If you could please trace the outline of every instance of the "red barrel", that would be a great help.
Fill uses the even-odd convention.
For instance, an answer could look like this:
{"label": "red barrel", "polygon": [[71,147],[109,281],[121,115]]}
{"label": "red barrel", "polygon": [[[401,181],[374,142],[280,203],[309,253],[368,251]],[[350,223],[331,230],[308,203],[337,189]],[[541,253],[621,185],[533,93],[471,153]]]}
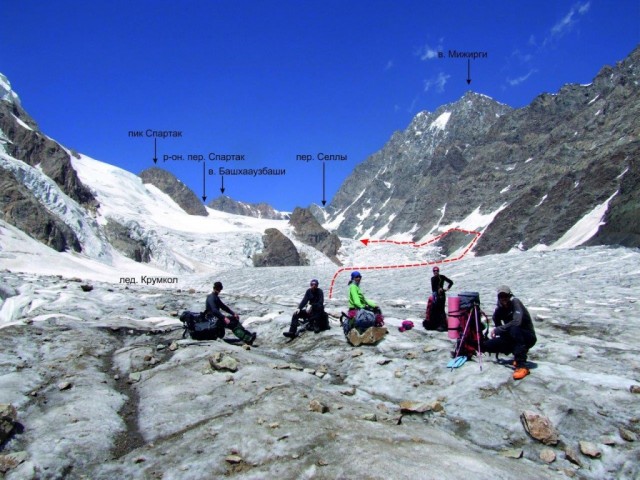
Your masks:
{"label": "red barrel", "polygon": [[460,317],[459,319],[460,298],[456,296],[448,296],[448,315],[447,319],[448,329],[448,338],[453,339],[459,339],[459,335]]}

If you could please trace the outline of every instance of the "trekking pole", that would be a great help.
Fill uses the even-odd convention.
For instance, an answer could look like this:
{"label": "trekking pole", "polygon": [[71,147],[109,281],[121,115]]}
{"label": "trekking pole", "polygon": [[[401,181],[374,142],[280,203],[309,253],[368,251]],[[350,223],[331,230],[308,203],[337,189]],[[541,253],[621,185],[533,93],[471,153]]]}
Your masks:
{"label": "trekking pole", "polygon": [[479,307],[475,305],[474,310],[475,316],[476,332],[478,340],[478,352],[480,371],[482,371],[482,361],[481,340],[481,331],[479,327],[479,314],[478,316]]}
{"label": "trekking pole", "polygon": [[456,350],[455,357],[457,357],[464,342],[465,337],[468,329],[472,313],[473,312],[470,312],[466,322],[465,327],[463,331],[462,337],[461,337]]}

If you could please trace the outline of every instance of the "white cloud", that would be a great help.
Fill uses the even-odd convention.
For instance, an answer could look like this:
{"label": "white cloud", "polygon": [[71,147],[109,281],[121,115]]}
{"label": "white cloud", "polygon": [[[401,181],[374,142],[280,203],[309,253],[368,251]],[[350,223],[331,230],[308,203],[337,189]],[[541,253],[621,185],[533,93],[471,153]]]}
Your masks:
{"label": "white cloud", "polygon": [[443,72],[439,72],[436,76],[431,78],[424,81],[424,91],[427,92],[431,89],[434,88],[436,92],[441,93],[444,91],[444,88],[451,75],[444,74]]}
{"label": "white cloud", "polygon": [[529,79],[529,77],[534,74],[538,71],[534,69],[532,70],[531,70],[526,74],[517,78],[513,79],[507,78],[507,81],[510,86],[516,86],[524,82]]}
{"label": "white cloud", "polygon": [[555,39],[559,38],[567,32],[571,30],[577,21],[577,16],[584,15],[590,10],[590,2],[580,4],[580,3],[574,5],[564,17],[552,27],[548,35],[545,39],[543,45],[546,45]]}
{"label": "white cloud", "polygon": [[420,48],[417,53],[422,61],[432,60],[438,58],[438,54],[443,50],[442,43],[442,38],[438,45],[434,48],[428,45]]}

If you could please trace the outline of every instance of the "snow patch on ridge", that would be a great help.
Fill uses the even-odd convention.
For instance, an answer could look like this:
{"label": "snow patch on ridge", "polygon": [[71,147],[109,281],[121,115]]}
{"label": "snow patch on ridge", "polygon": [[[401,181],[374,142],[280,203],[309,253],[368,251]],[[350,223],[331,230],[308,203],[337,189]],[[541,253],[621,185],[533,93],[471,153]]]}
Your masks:
{"label": "snow patch on ridge", "polygon": [[448,225],[440,226],[438,230],[444,232],[452,228],[458,228],[473,231],[481,231],[487,227],[494,219],[496,215],[507,207],[507,203],[503,203],[500,207],[493,211],[485,214],[481,213],[480,210],[481,206],[478,206],[475,210],[462,220],[458,222],[454,222]]}
{"label": "snow patch on ridge", "polygon": [[451,112],[447,111],[447,112],[442,113],[437,119],[433,121],[429,127],[430,130],[444,130],[451,116]]}
{"label": "snow patch on ridge", "polygon": [[551,249],[564,249],[577,247],[587,241],[595,235],[604,222],[602,221],[607,210],[610,202],[619,192],[617,191],[604,202],[596,207],[582,218],[559,239],[551,245]]}

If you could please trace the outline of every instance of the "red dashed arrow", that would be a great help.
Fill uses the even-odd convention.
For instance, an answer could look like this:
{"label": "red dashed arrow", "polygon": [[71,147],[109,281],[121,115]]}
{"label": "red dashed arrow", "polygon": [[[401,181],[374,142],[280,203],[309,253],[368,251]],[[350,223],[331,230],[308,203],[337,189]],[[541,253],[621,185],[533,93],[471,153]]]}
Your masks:
{"label": "red dashed arrow", "polygon": [[403,268],[410,268],[421,267],[454,262],[460,260],[469,253],[481,235],[479,231],[473,231],[456,228],[451,228],[445,232],[425,242],[417,244],[411,241],[401,241],[378,239],[363,239],[359,240],[366,246],[370,243],[390,244],[399,245],[409,245],[416,248],[424,247],[437,241],[447,235],[453,232],[459,232],[467,234],[474,235],[474,237],[459,256],[442,260],[432,261],[420,263],[397,265],[361,266],[343,267],[336,271],[332,279],[329,292],[329,297],[331,299],[335,282],[340,273],[345,271],[362,270],[377,270]]}

